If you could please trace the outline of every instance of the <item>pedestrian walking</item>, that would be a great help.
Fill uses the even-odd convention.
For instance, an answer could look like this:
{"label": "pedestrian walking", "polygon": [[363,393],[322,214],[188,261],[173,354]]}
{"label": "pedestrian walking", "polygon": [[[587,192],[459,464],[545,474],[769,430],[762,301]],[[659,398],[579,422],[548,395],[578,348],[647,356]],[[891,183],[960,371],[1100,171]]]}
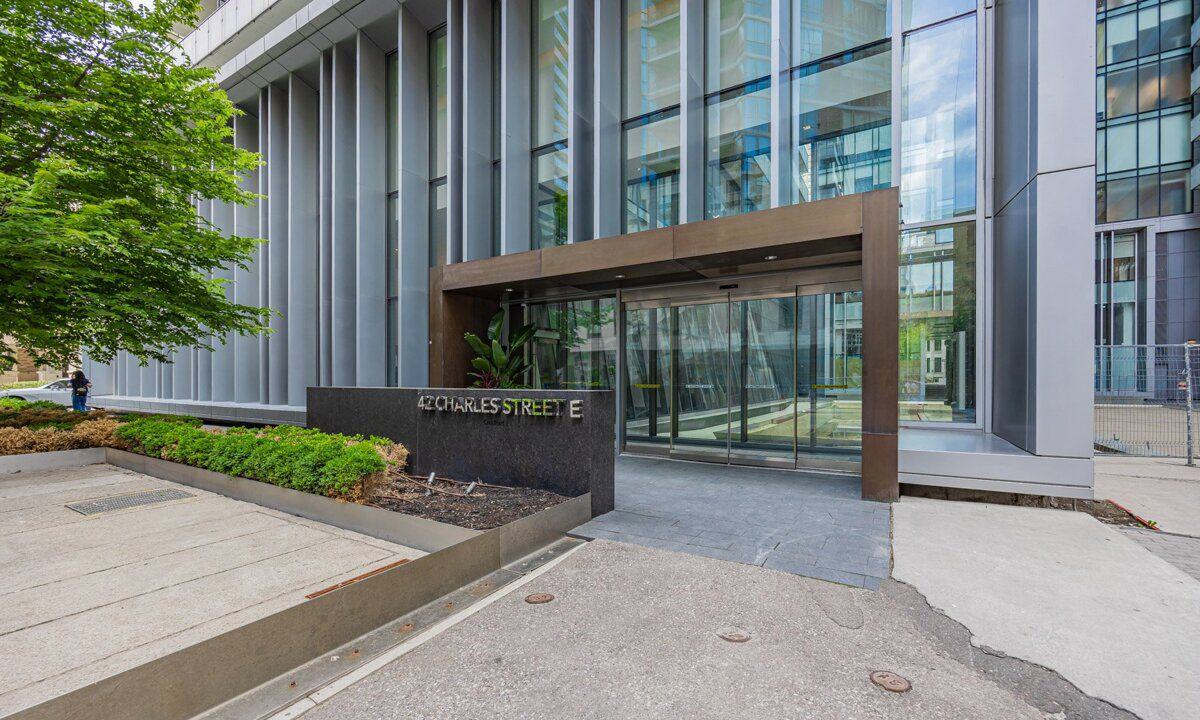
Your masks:
{"label": "pedestrian walking", "polygon": [[80,412],[88,412],[87,399],[91,383],[86,377],[82,370],[76,370],[73,374],[70,381],[73,410]]}

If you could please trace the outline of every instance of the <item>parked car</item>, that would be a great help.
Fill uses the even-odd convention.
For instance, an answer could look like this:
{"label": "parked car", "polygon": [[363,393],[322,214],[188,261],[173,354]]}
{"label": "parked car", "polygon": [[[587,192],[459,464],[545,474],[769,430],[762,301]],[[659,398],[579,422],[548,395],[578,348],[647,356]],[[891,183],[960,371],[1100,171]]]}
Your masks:
{"label": "parked car", "polygon": [[72,407],[72,398],[69,378],[62,378],[47,383],[41,386],[21,388],[0,391],[0,397],[5,397],[33,401],[45,400],[55,402],[68,407]]}

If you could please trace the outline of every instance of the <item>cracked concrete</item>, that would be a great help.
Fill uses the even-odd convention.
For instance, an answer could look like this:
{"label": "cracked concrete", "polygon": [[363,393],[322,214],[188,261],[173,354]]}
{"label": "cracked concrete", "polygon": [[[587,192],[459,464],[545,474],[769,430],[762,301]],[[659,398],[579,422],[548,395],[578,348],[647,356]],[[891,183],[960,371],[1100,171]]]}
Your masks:
{"label": "cracked concrete", "polygon": [[[718,718],[793,719],[1032,720],[1082,717],[1115,720],[1129,715],[1067,715],[1095,708],[1065,691],[1031,699],[1019,689],[981,671],[965,630],[929,609],[912,591],[890,582],[882,593],[867,591],[754,566],[597,539],[519,592],[507,596],[307,712],[303,720],[422,718],[540,717],[581,718]],[[874,670],[892,670],[913,682],[910,693],[892,694],[872,685],[868,676]],[[750,634],[748,642],[726,642],[717,633],[731,625]],[[532,592],[552,592],[554,602],[530,606],[521,598]],[[1037,674],[1022,667],[1012,678],[1037,678]]]}
{"label": "cracked concrete", "polygon": [[894,507],[894,577],[921,592],[931,605],[969,630],[974,645],[999,650],[975,656],[1005,662],[1004,654],[1051,669],[1086,694],[1148,720],[1193,720],[1200,703],[1200,683],[1195,682],[1194,669],[1200,666],[1200,582],[1152,554],[1120,532],[1082,513],[1032,508],[905,498]]}

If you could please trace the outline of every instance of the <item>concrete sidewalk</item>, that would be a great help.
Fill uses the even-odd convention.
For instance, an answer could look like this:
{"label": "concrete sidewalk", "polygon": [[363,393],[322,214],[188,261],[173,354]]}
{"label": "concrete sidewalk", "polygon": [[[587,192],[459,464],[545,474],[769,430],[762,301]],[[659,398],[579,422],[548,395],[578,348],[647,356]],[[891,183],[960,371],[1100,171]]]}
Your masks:
{"label": "concrete sidewalk", "polygon": [[1187,467],[1183,459],[1097,456],[1095,460],[1095,494],[1098,499],[1110,499],[1142,518],[1155,521],[1160,530],[1171,533],[1200,537],[1200,467]]}
{"label": "concrete sidewalk", "polygon": [[[107,465],[0,476],[0,559],[4,580],[0,588],[0,716],[25,708],[304,601],[304,595],[400,559],[420,557],[419,551]],[[187,493],[180,499],[85,515],[66,507],[67,503],[168,488]]]}
{"label": "concrete sidewalk", "polygon": [[1193,720],[1200,705],[1200,683],[1195,672],[1200,666],[1200,582],[1146,550],[1129,537],[1083,513],[1032,508],[905,498],[894,507],[894,577],[925,595],[930,605],[969,628],[974,644],[1053,669],[1084,692],[1132,712],[1145,720]]}
{"label": "concrete sidewalk", "polygon": [[[872,592],[748,565],[598,539],[584,546],[537,580],[504,597],[303,714],[303,720],[434,718],[708,719],[727,718],[835,720],[870,718],[1035,720],[1048,717],[1011,691],[984,677],[919,626],[910,610],[885,588]],[[913,682],[911,693],[893,694],[871,684],[869,673],[881,669],[894,670]],[[731,643],[717,636],[728,625],[748,631],[749,642]],[[550,592],[556,599],[545,605],[527,604],[522,598],[534,592]]]}

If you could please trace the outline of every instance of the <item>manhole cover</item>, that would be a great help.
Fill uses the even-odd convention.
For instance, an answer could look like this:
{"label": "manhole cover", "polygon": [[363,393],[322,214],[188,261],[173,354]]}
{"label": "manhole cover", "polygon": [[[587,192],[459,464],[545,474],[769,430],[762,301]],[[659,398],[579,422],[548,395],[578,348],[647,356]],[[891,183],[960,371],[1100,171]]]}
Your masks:
{"label": "manhole cover", "polygon": [[882,688],[891,692],[899,693],[908,692],[911,688],[911,683],[905,678],[891,671],[876,671],[871,673],[870,678],[873,683]]}
{"label": "manhole cover", "polygon": [[126,509],[128,508],[177,500],[192,497],[192,494],[174,489],[162,489],[115,496],[66,504],[67,508],[85,515],[92,515]]}
{"label": "manhole cover", "polygon": [[535,593],[527,596],[525,599],[526,602],[532,604],[542,604],[547,603],[553,600],[554,596],[548,593]]}
{"label": "manhole cover", "polygon": [[717,633],[718,637],[729,642],[736,643],[743,643],[749,641],[750,637],[748,632],[740,628],[732,626],[721,628]]}

